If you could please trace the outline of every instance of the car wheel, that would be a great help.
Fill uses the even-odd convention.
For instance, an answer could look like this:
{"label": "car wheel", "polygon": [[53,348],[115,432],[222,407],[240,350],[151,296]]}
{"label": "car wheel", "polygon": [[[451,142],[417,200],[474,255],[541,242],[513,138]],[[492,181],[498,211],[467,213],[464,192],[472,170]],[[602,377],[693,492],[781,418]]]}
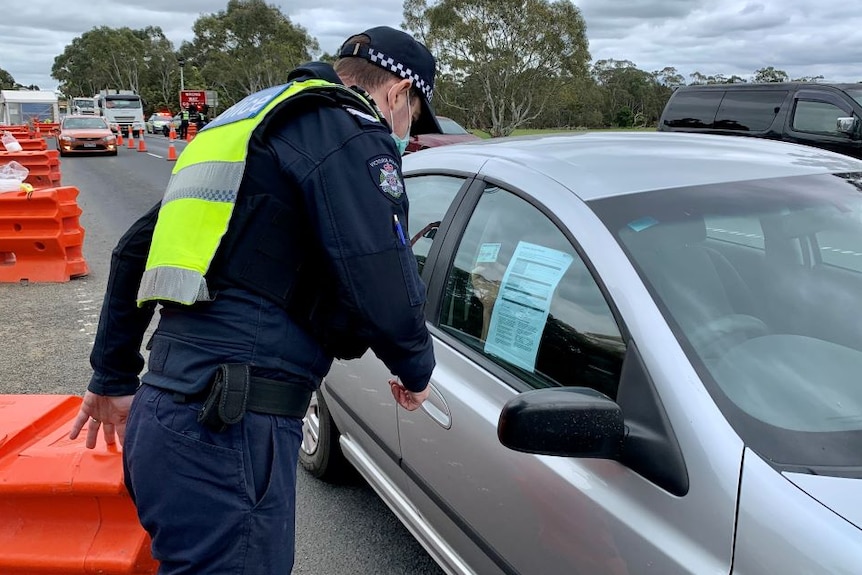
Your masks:
{"label": "car wheel", "polygon": [[305,417],[303,418],[302,439],[299,456],[302,466],[314,476],[328,482],[339,482],[348,478],[352,469],[343,455],[339,442],[340,433],[332,419],[327,405],[319,389],[313,395]]}

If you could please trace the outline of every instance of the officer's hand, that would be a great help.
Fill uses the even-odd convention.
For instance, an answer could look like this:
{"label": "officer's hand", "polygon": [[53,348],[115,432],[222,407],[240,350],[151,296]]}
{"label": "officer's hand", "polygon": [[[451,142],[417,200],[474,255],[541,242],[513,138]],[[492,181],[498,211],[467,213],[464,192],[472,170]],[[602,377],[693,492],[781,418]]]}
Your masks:
{"label": "officer's hand", "polygon": [[413,392],[408,390],[396,379],[390,379],[389,382],[393,396],[399,405],[409,411],[413,411],[419,408],[423,402],[427,399],[430,393],[430,385],[420,392]]}
{"label": "officer's hand", "polygon": [[73,440],[77,438],[84,425],[89,424],[86,439],[86,447],[92,450],[96,445],[99,428],[102,428],[105,441],[111,447],[118,440],[121,447],[124,441],[126,422],[134,395],[114,397],[104,396],[87,391],[84,396],[80,410],[74,421],[69,437]]}

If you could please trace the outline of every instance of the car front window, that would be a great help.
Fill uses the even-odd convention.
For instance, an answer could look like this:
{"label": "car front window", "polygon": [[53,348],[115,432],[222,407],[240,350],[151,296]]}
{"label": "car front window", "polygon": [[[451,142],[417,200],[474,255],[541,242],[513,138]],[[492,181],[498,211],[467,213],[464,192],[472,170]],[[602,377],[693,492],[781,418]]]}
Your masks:
{"label": "car front window", "polygon": [[862,378],[862,324],[858,316],[862,300],[862,173],[788,178],[652,192],[596,200],[590,204],[616,236],[720,406],[746,443],[774,462],[802,468],[862,466]]}
{"label": "car front window", "polygon": [[543,212],[515,194],[494,186],[485,189],[469,221],[450,267],[439,322],[442,329],[519,377],[530,387],[579,386],[592,388],[612,398],[616,397],[625,346],[615,319],[597,283],[569,240]]}

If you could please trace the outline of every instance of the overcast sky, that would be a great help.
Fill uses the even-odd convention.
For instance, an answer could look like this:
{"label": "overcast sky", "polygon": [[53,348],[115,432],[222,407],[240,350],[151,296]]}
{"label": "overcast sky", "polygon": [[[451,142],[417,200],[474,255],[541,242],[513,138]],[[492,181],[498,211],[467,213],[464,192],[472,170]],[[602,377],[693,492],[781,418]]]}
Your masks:
{"label": "overcast sky", "polygon": [[[585,17],[592,61],[608,58],[633,61],[642,70],[652,71],[672,66],[687,77],[692,73],[735,75],[749,78],[755,70],[770,65],[787,72],[792,78],[823,75],[826,81],[862,81],[862,13],[858,1],[836,0],[575,0]],[[76,37],[97,26],[142,28],[158,24],[177,49],[183,40],[192,40],[192,25],[199,15],[226,9],[226,0],[0,0],[0,65],[22,85],[36,84],[43,89],[55,89],[58,83],[49,76],[54,59]],[[318,40],[323,51],[334,52],[347,36],[380,23],[400,28],[403,0],[296,0],[270,1]]]}

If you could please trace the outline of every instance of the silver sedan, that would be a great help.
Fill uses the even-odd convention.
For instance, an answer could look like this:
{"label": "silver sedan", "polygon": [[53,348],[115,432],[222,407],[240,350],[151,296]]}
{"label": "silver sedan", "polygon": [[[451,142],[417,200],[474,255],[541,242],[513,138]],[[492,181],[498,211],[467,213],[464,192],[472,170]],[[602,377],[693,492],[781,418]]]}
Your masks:
{"label": "silver sedan", "polygon": [[862,161],[807,147],[746,138],[660,133],[598,133],[495,141],[435,148],[405,157],[404,175],[410,202],[409,237],[428,293],[425,311],[437,358],[429,398],[417,412],[398,408],[386,383],[390,372],[370,351],[358,360],[336,362],[305,418],[304,466],[322,479],[338,479],[346,463],[356,467],[447,573],[459,574],[694,574],[857,573],[862,562],[862,259]]}

